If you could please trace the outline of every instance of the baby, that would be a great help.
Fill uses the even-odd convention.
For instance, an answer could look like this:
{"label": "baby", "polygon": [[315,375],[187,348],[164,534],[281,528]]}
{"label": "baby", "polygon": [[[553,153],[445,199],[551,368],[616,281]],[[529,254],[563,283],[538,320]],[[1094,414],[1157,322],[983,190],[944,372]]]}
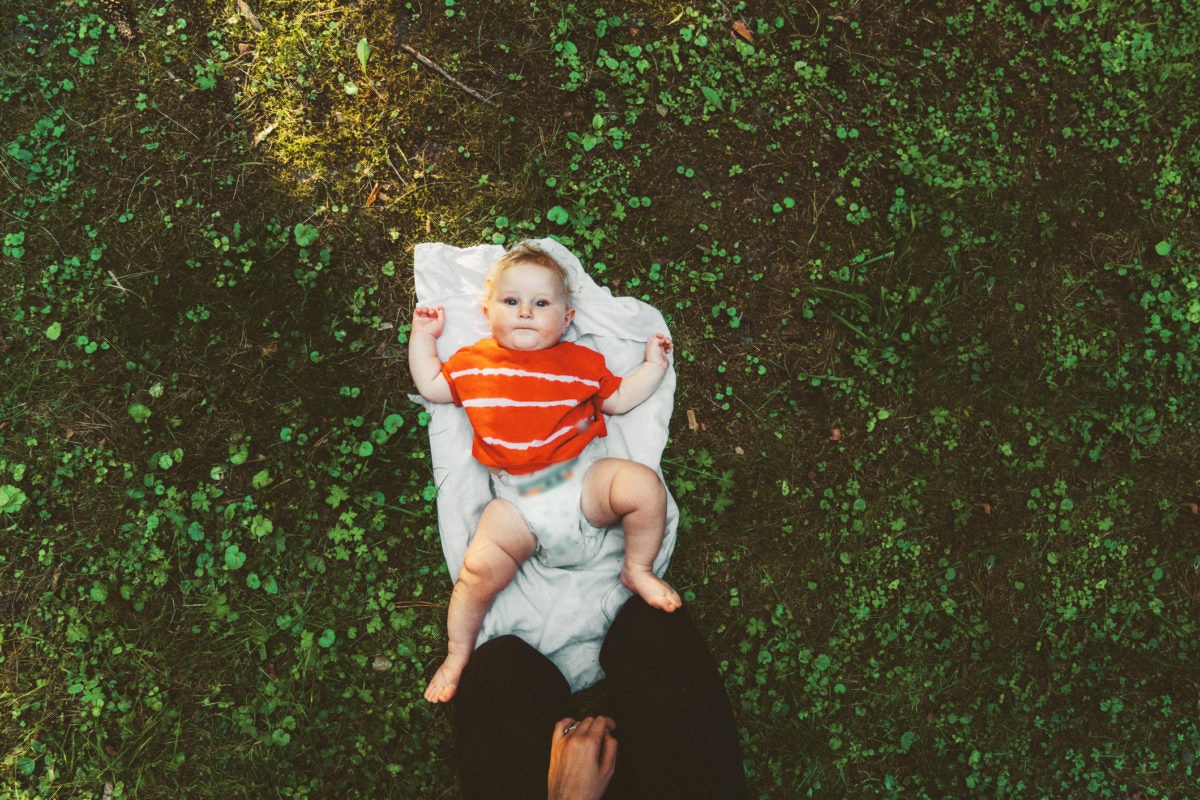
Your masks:
{"label": "baby", "polygon": [[493,337],[456,351],[443,365],[435,347],[445,322],[444,308],[415,308],[409,345],[409,366],[419,394],[430,402],[453,402],[465,409],[474,431],[472,455],[491,470],[494,499],[484,508],[452,593],[448,613],[449,654],[428,685],[424,697],[434,703],[450,700],[472,652],[485,615],[497,594],[511,582],[521,564],[534,555],[549,567],[586,563],[599,550],[604,528],[621,521],[626,540],[621,582],[651,605],[670,613],[682,605],[678,593],[651,570],[665,533],[666,491],[655,470],[634,461],[604,457],[605,415],[625,413],[649,398],[664,379],[673,343],[663,334],[654,334],[646,344],[644,364],[623,379],[610,373],[600,352],[560,340],[574,316],[566,272],[550,254],[528,242],[514,246],[492,267],[485,282],[482,307]]}

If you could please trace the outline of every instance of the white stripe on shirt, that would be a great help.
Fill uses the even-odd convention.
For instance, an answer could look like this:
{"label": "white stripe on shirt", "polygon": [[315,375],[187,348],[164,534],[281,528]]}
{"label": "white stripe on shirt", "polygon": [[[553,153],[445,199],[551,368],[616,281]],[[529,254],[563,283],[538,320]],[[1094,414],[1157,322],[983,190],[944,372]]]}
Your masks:
{"label": "white stripe on shirt", "polygon": [[550,443],[567,435],[576,430],[576,426],[566,426],[558,430],[545,439],[532,441],[527,443],[513,442],[509,442],[492,437],[484,437],[483,440],[487,444],[513,450],[524,450],[535,449]]}
{"label": "white stripe on shirt", "polygon": [[494,367],[490,368],[470,368],[450,373],[451,380],[455,380],[467,376],[493,376],[533,378],[557,382],[580,383],[593,388],[599,388],[600,383],[570,375],[537,372],[501,367]]}
{"label": "white stripe on shirt", "polygon": [[558,407],[562,406],[573,407],[580,405],[578,400],[570,398],[559,400],[535,401],[520,401],[507,398],[478,398],[471,400],[467,400],[462,403],[463,408],[470,407]]}

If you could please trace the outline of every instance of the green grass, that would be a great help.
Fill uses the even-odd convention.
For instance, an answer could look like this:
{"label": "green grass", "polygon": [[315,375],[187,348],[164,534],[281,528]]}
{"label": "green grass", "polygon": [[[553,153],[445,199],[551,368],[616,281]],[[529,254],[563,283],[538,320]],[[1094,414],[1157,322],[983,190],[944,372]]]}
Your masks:
{"label": "green grass", "polygon": [[[670,575],[718,657],[734,706],[754,797],[1195,797],[1199,794],[1200,480],[1197,379],[1200,372],[1198,16],[1191,4],[1098,0],[761,3],[415,2],[355,5],[264,0],[247,7],[194,1],[137,6],[137,37],[127,42],[93,3],[9,3],[0,10],[0,270],[0,794],[15,797],[456,797],[449,718],[419,697],[443,650],[447,578],[437,537],[426,432],[404,364],[414,244],[435,239],[465,245],[551,235],[573,248],[602,283],[661,307],[672,325],[681,385],[664,470],[684,516]],[[413,50],[440,64],[453,81],[418,62]]]}

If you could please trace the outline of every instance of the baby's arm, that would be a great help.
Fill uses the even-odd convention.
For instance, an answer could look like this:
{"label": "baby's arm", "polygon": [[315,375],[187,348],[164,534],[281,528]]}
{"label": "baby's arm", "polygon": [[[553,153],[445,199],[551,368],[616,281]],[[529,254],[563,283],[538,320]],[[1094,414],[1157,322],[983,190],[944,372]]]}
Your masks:
{"label": "baby's arm", "polygon": [[436,343],[444,328],[444,310],[442,306],[432,307],[419,307],[414,309],[413,318],[409,340],[409,362],[410,370],[419,395],[432,402],[451,402],[453,398],[448,384],[442,372],[443,364],[438,355]]}
{"label": "baby's arm", "polygon": [[665,334],[653,334],[647,342],[645,352],[645,361],[635,372],[623,378],[619,389],[608,397],[600,407],[605,414],[619,414],[627,412],[643,402],[651,396],[661,383],[670,365],[671,341]]}

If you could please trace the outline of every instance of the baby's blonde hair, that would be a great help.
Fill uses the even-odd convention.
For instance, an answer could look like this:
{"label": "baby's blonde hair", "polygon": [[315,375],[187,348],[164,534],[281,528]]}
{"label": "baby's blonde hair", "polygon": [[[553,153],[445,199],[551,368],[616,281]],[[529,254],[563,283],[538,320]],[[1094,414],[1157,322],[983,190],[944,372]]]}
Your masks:
{"label": "baby's blonde hair", "polygon": [[568,306],[570,306],[573,292],[568,271],[547,251],[531,240],[525,240],[514,245],[491,266],[486,275],[483,287],[482,303],[486,305],[493,298],[497,281],[504,271],[518,264],[529,263],[545,268],[555,273],[561,280]]}

